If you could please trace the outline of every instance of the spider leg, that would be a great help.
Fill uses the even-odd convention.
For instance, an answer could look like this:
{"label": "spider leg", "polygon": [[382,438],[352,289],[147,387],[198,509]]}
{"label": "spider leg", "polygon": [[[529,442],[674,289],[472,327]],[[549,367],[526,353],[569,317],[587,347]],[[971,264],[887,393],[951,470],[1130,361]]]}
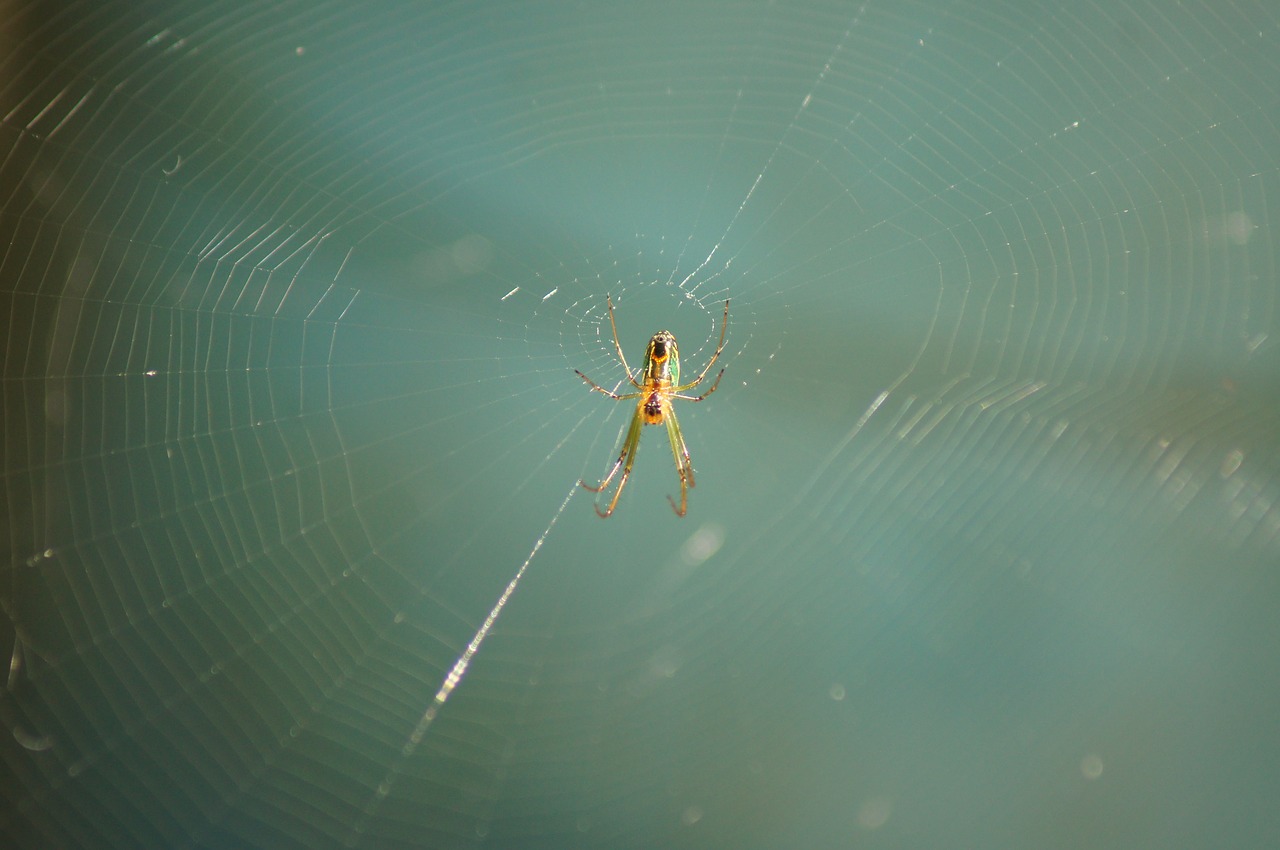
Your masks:
{"label": "spider leg", "polygon": [[599,516],[606,518],[612,514],[624,488],[631,471],[640,438],[643,422],[642,406],[638,405],[619,454],[608,475],[595,488],[583,481],[578,482],[582,487],[590,492],[599,493],[606,490],[620,468],[622,469],[622,476],[607,509],[602,512],[597,504],[594,508]]}
{"label": "spider leg", "polygon": [[684,400],[698,402],[703,400],[709,396],[716,389],[725,370],[722,368],[709,389],[701,395],[696,397],[673,393],[668,397],[673,398],[678,398]]}
{"label": "spider leg", "polygon": [[641,385],[635,380],[627,362],[621,345],[618,336],[611,297],[611,295],[607,295],[608,311],[615,345],[619,358],[627,373],[629,381],[638,389],[642,389]]}
{"label": "spider leg", "polygon": [[[702,382],[723,351],[727,326],[727,318],[730,299],[726,299],[724,306],[724,314],[722,320],[722,327],[718,345],[712,356],[696,379],[689,383],[671,388],[671,392],[678,393],[696,386]],[[709,395],[711,391],[707,391],[703,397]]]}
{"label": "spider leg", "polygon": [[670,403],[664,400],[664,416],[677,472],[680,478],[681,498],[678,507],[673,497],[667,496],[677,516],[685,517],[687,509],[687,490],[695,486],[693,470],[688,450],[683,440],[678,420]]}
{"label": "spider leg", "polygon": [[597,384],[580,371],[575,369],[575,373],[580,377],[594,390],[602,393],[616,400],[623,400],[640,397],[641,393],[632,393],[620,395],[604,388]]}

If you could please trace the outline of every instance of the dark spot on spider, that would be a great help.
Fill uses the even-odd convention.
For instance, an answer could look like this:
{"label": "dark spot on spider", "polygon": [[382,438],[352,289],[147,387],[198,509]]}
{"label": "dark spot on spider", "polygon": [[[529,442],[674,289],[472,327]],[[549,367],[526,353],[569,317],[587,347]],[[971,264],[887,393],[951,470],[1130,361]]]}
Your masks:
{"label": "dark spot on spider", "polygon": [[644,408],[646,415],[651,418],[660,416],[662,412],[662,406],[660,397],[658,393],[652,393],[645,403]]}
{"label": "dark spot on spider", "polygon": [[652,352],[651,356],[655,359],[660,360],[664,359],[667,355],[666,346],[666,341],[661,336],[657,336],[653,339],[652,346]]}

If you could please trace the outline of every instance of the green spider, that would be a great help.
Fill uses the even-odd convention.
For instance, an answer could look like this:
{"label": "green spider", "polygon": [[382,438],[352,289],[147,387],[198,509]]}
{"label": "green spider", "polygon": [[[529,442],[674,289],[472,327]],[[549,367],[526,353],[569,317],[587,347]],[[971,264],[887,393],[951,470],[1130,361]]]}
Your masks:
{"label": "green spider", "polygon": [[607,476],[595,488],[580,480],[582,487],[594,493],[604,492],[621,467],[622,477],[606,510],[601,511],[598,504],[594,507],[599,516],[606,519],[613,513],[632,468],[643,425],[653,425],[665,423],[681,485],[681,498],[678,507],[673,497],[667,496],[677,516],[685,516],[687,508],[687,489],[695,486],[694,475],[689,454],[682,437],[672,400],[677,399],[700,402],[714,392],[725,370],[721,369],[709,389],[698,397],[681,394],[701,384],[724,348],[729,302],[726,298],[719,342],[713,355],[695,381],[680,385],[680,370],[678,349],[674,335],[668,331],[657,332],[649,341],[640,373],[641,381],[637,381],[626,361],[618,336],[611,297],[607,297],[608,310],[617,353],[631,383],[638,391],[620,395],[603,388],[578,370],[574,370],[591,388],[616,400],[640,399],[616,461]]}

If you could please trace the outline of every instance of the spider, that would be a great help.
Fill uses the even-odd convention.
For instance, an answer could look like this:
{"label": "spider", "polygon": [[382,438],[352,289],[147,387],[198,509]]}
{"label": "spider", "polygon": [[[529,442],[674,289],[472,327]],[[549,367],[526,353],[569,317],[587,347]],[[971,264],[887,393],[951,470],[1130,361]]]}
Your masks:
{"label": "spider", "polygon": [[678,507],[673,497],[667,496],[677,516],[685,516],[687,508],[687,489],[695,486],[693,469],[671,401],[677,399],[700,402],[714,392],[725,371],[723,367],[707,391],[697,397],[681,394],[701,384],[724,348],[729,302],[725,301],[720,338],[716,350],[698,377],[690,383],[680,384],[680,369],[678,349],[674,335],[665,329],[653,335],[648,343],[638,382],[627,364],[618,336],[612,303],[610,295],[607,299],[609,316],[617,353],[631,383],[638,391],[619,395],[598,385],[579,370],[574,370],[592,389],[616,400],[639,399],[620,452],[608,475],[595,487],[579,482],[584,489],[596,493],[604,491],[622,467],[622,476],[606,510],[601,511],[598,504],[594,507],[599,517],[608,518],[613,512],[632,469],[643,425],[666,424],[676,468],[680,479],[681,497]]}

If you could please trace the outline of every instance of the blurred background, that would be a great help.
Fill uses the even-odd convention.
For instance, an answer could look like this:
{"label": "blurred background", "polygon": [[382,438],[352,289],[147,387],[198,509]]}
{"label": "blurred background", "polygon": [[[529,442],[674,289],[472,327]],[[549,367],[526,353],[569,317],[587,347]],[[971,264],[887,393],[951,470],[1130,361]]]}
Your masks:
{"label": "blurred background", "polygon": [[[776,847],[1191,848],[1279,844],[1280,362],[1280,9],[1272,2],[1058,2],[204,3],[5,2],[0,75],[0,301],[3,311],[3,561],[0,637],[12,655],[0,704],[0,845],[16,848]],[[610,388],[624,383],[605,304],[609,295],[631,367],[659,328],[676,334],[687,378],[715,351],[724,299],[731,299],[722,384],[703,404],[676,403],[698,478],[683,519],[666,503],[680,490],[663,428],[648,428],[615,515],[601,521],[578,481],[605,475],[635,406],[588,391],[573,369]],[[519,570],[525,571],[456,689],[421,727],[445,678]]]}

